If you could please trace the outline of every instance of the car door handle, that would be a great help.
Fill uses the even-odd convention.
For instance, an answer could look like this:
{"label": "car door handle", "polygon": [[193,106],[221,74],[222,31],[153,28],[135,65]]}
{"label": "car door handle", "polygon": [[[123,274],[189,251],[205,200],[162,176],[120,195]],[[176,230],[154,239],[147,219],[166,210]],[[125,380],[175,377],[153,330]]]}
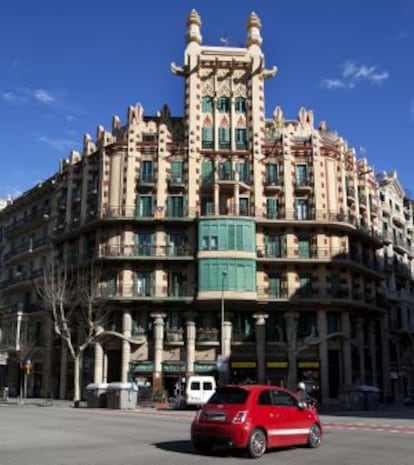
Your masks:
{"label": "car door handle", "polygon": [[280,414],[279,413],[273,414],[275,413],[271,413],[268,415],[272,418],[280,418]]}

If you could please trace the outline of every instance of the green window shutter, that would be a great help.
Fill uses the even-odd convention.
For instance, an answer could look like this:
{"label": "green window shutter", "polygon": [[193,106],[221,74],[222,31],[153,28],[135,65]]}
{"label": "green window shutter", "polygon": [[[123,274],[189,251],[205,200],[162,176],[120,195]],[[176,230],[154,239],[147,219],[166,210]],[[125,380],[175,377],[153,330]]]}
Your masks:
{"label": "green window shutter", "polygon": [[209,96],[204,96],[202,99],[202,112],[209,113],[211,113],[213,109],[213,98]]}
{"label": "green window shutter", "polygon": [[270,219],[277,219],[278,217],[278,199],[274,198],[267,198],[266,203],[266,208],[267,218]]}
{"label": "green window shutter", "polygon": [[205,127],[203,128],[202,129],[202,148],[208,149],[212,149],[214,145],[214,137],[213,128],[211,127]]}
{"label": "green window shutter", "polygon": [[203,161],[202,164],[202,180],[203,182],[207,182],[212,181],[213,177],[213,162],[211,161]]}
{"label": "green window shutter", "polygon": [[171,164],[171,175],[174,180],[182,180],[183,168],[183,162],[181,161],[173,161]]}

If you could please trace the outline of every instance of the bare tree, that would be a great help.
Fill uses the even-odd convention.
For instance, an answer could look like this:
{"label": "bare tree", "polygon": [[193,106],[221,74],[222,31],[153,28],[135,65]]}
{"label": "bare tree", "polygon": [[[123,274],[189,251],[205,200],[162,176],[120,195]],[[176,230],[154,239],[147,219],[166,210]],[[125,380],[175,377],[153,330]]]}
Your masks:
{"label": "bare tree", "polygon": [[313,345],[318,345],[323,342],[336,337],[344,337],[344,333],[340,331],[333,332],[321,337],[316,335],[315,327],[310,328],[310,332],[308,336],[298,339],[297,334],[297,321],[299,317],[299,313],[291,311],[286,313],[285,317],[286,323],[286,339],[284,342],[282,332],[278,327],[277,331],[279,339],[276,346],[285,352],[288,360],[288,373],[287,386],[291,389],[295,389],[297,382],[297,356],[308,348]]}
{"label": "bare tree", "polygon": [[46,272],[42,280],[38,283],[37,292],[45,310],[52,320],[54,331],[66,345],[74,364],[73,399],[75,407],[79,406],[81,398],[81,373],[83,356],[87,348],[92,345],[105,335],[105,327],[108,323],[110,316],[108,301],[102,293],[102,276],[98,267],[93,264],[87,268],[70,268],[66,266],[54,266]]}

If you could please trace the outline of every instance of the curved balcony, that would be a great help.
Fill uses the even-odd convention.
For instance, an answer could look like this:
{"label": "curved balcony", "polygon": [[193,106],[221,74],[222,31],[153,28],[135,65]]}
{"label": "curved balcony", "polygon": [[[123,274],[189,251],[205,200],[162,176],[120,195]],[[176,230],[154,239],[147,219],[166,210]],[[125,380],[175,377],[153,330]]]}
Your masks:
{"label": "curved balcony", "polygon": [[148,245],[130,244],[128,245],[101,245],[99,252],[99,258],[104,259],[127,259],[142,260],[146,261],[151,260],[163,260],[184,261],[193,260],[193,253],[195,252],[186,246],[178,246],[168,245],[160,246]]}

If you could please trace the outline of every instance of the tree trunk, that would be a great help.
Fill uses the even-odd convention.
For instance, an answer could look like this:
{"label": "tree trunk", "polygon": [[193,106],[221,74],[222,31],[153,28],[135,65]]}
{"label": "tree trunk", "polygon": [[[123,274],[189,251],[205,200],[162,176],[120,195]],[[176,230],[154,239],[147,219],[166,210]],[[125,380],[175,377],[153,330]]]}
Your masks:
{"label": "tree trunk", "polygon": [[73,377],[74,385],[74,406],[75,408],[79,407],[80,403],[80,366],[81,354],[76,354],[74,358],[74,379]]}
{"label": "tree trunk", "polygon": [[298,312],[289,312],[285,314],[286,326],[287,347],[288,367],[288,372],[287,387],[292,390],[296,388],[297,378],[297,324],[299,316]]}

